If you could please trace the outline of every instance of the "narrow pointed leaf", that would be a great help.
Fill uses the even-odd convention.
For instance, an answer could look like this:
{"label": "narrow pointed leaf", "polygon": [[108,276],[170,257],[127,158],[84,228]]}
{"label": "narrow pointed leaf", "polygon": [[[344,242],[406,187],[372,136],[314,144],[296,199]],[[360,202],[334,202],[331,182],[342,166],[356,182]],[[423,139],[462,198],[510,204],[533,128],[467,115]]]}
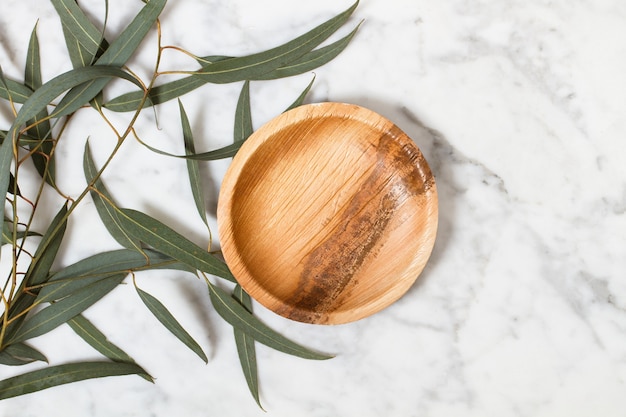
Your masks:
{"label": "narrow pointed leaf", "polygon": [[141,144],[153,152],[170,157],[187,159],[201,161],[207,161],[223,159],[233,157],[242,146],[243,142],[238,142],[210,151],[201,153],[184,155],[177,155],[166,152],[153,147],[143,142]]}
{"label": "narrow pointed leaf", "polygon": [[182,326],[162,303],[153,296],[137,287],[136,288],[137,292],[142,301],[155,317],[175,336],[206,363],[208,363],[208,359],[200,346]]}
{"label": "narrow pointed leaf", "polygon": [[[27,131],[27,134],[41,141],[34,145],[29,146],[30,149],[37,149],[37,152],[33,153],[32,160],[38,172],[42,178],[46,179],[49,184],[54,185],[55,177],[55,166],[52,153],[53,147],[53,143],[47,140],[51,133],[51,126],[48,117],[47,109],[43,109],[36,117],[28,121],[27,125],[33,125],[33,127]],[[33,91],[41,87],[42,83],[39,43],[37,33],[37,24],[31,34],[27,56],[25,70],[25,85]]]}
{"label": "narrow pointed leaf", "polygon": [[344,37],[326,46],[313,50],[291,63],[259,76],[254,80],[270,80],[284,78],[302,74],[318,68],[327,63],[339,55],[348,45],[359,29],[360,25]]}
{"label": "narrow pointed leaf", "polygon": [[358,5],[358,0],[350,8],[316,27],[308,32],[278,47],[262,52],[246,56],[218,61],[204,67],[199,75],[213,83],[226,83],[244,80],[250,80],[290,63],[313,49],[329,37],[345,23]]}
{"label": "narrow pointed leaf", "polygon": [[[141,87],[141,83],[128,73],[119,68],[112,66],[99,65],[96,66],[72,69],[58,76],[47,82],[41,87],[30,95],[20,110],[9,132],[16,133],[17,129],[35,116],[56,98],[66,91],[87,81],[101,78],[108,79],[115,77],[125,79]],[[53,118],[58,118],[73,112],[69,106],[77,103],[66,103],[66,105],[57,105],[49,117]],[[79,105],[84,105],[89,100],[83,100]],[[9,137],[14,138],[14,135],[8,134]]]}
{"label": "narrow pointed leaf", "polygon": [[13,366],[17,366],[39,361],[47,362],[47,358],[42,353],[30,346],[24,343],[19,343],[10,345],[0,352],[0,364]]}
{"label": "narrow pointed leaf", "polygon": [[37,34],[37,26],[36,24],[31,33],[26,61],[24,83],[27,87],[34,91],[42,85],[39,45]]}
{"label": "narrow pointed leaf", "polygon": [[28,130],[27,134],[32,137],[38,139],[38,142],[28,146],[31,150],[35,150],[31,157],[36,169],[42,178],[46,179],[49,184],[54,186],[56,178],[55,171],[56,171],[54,155],[53,156],[54,143],[48,140],[51,134],[51,125],[48,119],[48,114],[47,110],[42,110],[35,118],[28,121],[28,124],[34,126]]}
{"label": "narrow pointed leaf", "polygon": [[[190,160],[207,161],[223,159],[233,157],[240,148],[244,141],[235,141],[234,143],[211,151],[200,153],[188,153],[184,155],[177,155],[166,152],[153,147],[143,142],[142,145],[154,152],[166,156]],[[312,80],[297,98],[285,111],[287,111],[301,105],[312,86],[315,78],[315,76]],[[248,128],[250,132],[245,138],[247,138],[251,133],[252,126],[250,121],[248,125]],[[239,123],[235,123],[236,127]],[[242,134],[239,136],[243,136],[246,134]]]}
{"label": "narrow pointed leaf", "polygon": [[64,323],[73,317],[81,313],[107,294],[123,281],[127,274],[119,274],[113,279],[100,280],[75,292],[69,296],[61,300],[50,305],[27,318],[10,339],[9,343],[19,342],[45,334]]}
{"label": "narrow pointed leaf", "polygon": [[[236,345],[241,366],[248,386],[251,394],[258,405],[262,409],[259,396],[258,375],[255,343],[254,338],[238,328],[233,328]],[[232,296],[250,313],[252,313],[252,302],[250,296],[244,291],[240,285],[236,285]]]}
{"label": "narrow pointed leaf", "polygon": [[90,65],[92,58],[87,50],[70,31],[67,26],[63,25],[62,29],[63,31],[65,41],[69,56],[72,63],[73,68],[77,68],[84,67]]}
{"label": "narrow pointed leaf", "polygon": [[250,90],[249,85],[249,81],[246,80],[240,93],[235,113],[234,134],[234,142],[240,142],[244,141],[252,134],[253,130],[251,115]]}
{"label": "narrow pointed leaf", "polygon": [[313,78],[307,86],[302,92],[296,99],[285,111],[286,112],[302,105],[307,95],[312,87],[315,80],[315,76]]}
{"label": "narrow pointed leaf", "polygon": [[206,250],[200,247],[169,227],[155,219],[141,212],[130,209],[120,209],[120,213],[119,217],[124,227],[135,237],[159,251],[176,259],[198,270],[235,282],[235,280],[225,263],[215,257]]}
{"label": "narrow pointed leaf", "polygon": [[111,362],[82,362],[48,367],[43,369],[30,372],[0,381],[0,400],[31,393],[64,384],[81,381],[86,379],[135,374],[142,375],[146,373],[140,366],[131,363]]}
{"label": "narrow pointed leaf", "polygon": [[209,293],[213,306],[220,316],[234,327],[246,333],[252,337],[257,341],[279,351],[307,359],[314,359],[319,360],[328,359],[333,356],[317,353],[290,340],[276,332],[263,323],[255,317],[243,306],[222,289],[208,282]]}
{"label": "narrow pointed leaf", "polygon": [[56,257],[65,233],[67,222],[67,204],[64,204],[51,222],[46,233],[42,237],[37,249],[20,285],[18,294],[15,298],[8,313],[9,318],[16,318],[13,322],[6,327],[6,337],[11,339],[18,330],[25,319],[25,315],[17,317],[33,305],[36,295],[36,291],[25,292],[25,288],[34,285],[40,284],[46,281],[49,275],[50,269]]}
{"label": "narrow pointed leaf", "polygon": [[[3,226],[2,235],[0,244],[4,244],[13,243],[13,232],[12,228],[13,228],[11,221],[6,218]],[[21,239],[27,236],[41,236],[40,234],[33,232],[18,231],[16,235],[16,239]]]}
{"label": "narrow pointed leaf", "polygon": [[81,314],[79,314],[68,321],[68,325],[84,340],[95,349],[109,359],[118,362],[128,362],[133,363],[134,361],[130,356],[117,346],[108,340],[104,334],[90,321]]}
{"label": "narrow pointed leaf", "polygon": [[114,250],[116,251],[103,252],[86,258],[66,267],[52,275],[41,289],[35,302],[40,303],[59,300],[97,281],[104,279],[116,279],[117,274],[126,274],[143,270],[156,269],[176,269],[191,272],[195,271],[168,256],[153,250],[145,249],[141,252],[127,249]]}
{"label": "narrow pointed leaf", "polygon": [[32,262],[28,269],[24,278],[25,284],[29,286],[42,283],[46,281],[53,263],[56,258],[58,251],[64,236],[67,225],[67,204],[64,204],[51,222],[47,231],[43,236],[36,251]]}
{"label": "narrow pointed leaf", "polygon": [[[97,66],[101,65],[122,67],[130,57],[145,37],[165,6],[166,0],[150,0],[139,12],[131,22],[113,42],[109,46],[95,62]],[[81,106],[78,103],[90,102],[105,86],[109,80],[107,79],[94,79],[69,91],[60,102],[59,106],[68,108],[73,112]],[[99,38],[96,46],[100,47],[100,40]]]}
{"label": "narrow pointed leaf", "polygon": [[[81,314],[79,314],[71,319],[67,322],[74,332],[97,351],[112,361],[117,362],[135,363],[135,361],[125,352],[116,345],[107,339],[107,338],[95,325]],[[152,377],[147,373],[138,375],[152,383],[153,381]]]}
{"label": "narrow pointed leaf", "polygon": [[[186,162],[193,198],[199,215],[208,228],[208,221],[206,215],[205,198],[201,178],[199,165],[197,161],[192,159],[187,159]],[[181,101],[179,100],[179,105],[182,129],[186,155],[191,155],[196,153],[192,131],[186,112]]]}
{"label": "narrow pointed leaf", "polygon": [[[118,217],[118,213],[115,209],[115,207],[110,204],[115,202],[101,179],[97,179],[90,194],[100,218],[110,235],[122,246],[126,248],[140,250],[141,246],[139,240],[130,236],[126,230],[122,226]],[[87,182],[91,183],[95,177],[98,171],[92,158],[88,140],[85,146],[83,158],[83,168],[85,177]]]}
{"label": "narrow pointed leaf", "polygon": [[60,18],[64,31],[72,37],[72,42],[68,42],[68,51],[70,51],[70,56],[75,55],[83,65],[74,65],[74,67],[85,66],[89,65],[100,49],[102,37],[101,31],[97,29],[80,8],[75,0],[51,0]]}
{"label": "narrow pointed leaf", "polygon": [[[314,49],[330,36],[344,24],[358,5],[358,0],[350,8],[295,39],[275,48],[247,56],[223,59],[204,65],[198,72],[189,77],[156,87],[150,93],[150,100],[143,105],[158,104],[192,91],[206,83],[227,83],[248,80],[262,79],[266,75],[280,67],[297,65],[298,60]],[[131,92],[118,97],[105,104],[108,109],[121,112],[136,110],[140,103],[143,96],[143,92]],[[318,62],[308,57],[305,62]],[[307,65],[303,72],[311,69]]]}
{"label": "narrow pointed leaf", "polygon": [[0,66],[0,97],[14,102],[20,104],[24,103],[32,93],[32,90],[20,83],[5,77]]}

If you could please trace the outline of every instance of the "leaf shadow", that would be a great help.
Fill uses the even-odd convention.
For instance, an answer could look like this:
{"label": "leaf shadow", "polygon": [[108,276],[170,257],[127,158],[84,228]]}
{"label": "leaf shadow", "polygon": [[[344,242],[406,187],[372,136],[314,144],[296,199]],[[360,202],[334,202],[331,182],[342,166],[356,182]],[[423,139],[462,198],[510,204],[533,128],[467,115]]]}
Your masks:
{"label": "leaf shadow", "polygon": [[186,301],[188,301],[188,306],[193,312],[206,331],[206,335],[204,339],[208,340],[209,352],[205,352],[209,360],[213,359],[217,350],[218,341],[223,335],[219,334],[218,328],[215,324],[214,318],[216,317],[209,301],[208,289],[204,292],[198,291],[198,284],[187,279],[180,283],[180,290]]}

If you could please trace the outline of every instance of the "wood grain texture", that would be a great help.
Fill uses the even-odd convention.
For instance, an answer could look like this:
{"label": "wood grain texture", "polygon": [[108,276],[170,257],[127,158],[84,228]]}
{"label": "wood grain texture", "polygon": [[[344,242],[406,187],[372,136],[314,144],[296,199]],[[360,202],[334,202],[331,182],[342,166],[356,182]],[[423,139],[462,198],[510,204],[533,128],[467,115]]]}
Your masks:
{"label": "wood grain texture", "polygon": [[437,193],[434,178],[421,152],[409,137],[390,121],[367,109],[354,105],[339,103],[323,103],[302,106],[281,115],[259,129],[249,138],[235,157],[224,178],[218,202],[218,228],[224,256],[233,273],[244,289],[262,305],[287,318],[309,323],[336,324],[358,320],[383,309],[401,297],[415,281],[424,267],[434,244],[437,226]]}

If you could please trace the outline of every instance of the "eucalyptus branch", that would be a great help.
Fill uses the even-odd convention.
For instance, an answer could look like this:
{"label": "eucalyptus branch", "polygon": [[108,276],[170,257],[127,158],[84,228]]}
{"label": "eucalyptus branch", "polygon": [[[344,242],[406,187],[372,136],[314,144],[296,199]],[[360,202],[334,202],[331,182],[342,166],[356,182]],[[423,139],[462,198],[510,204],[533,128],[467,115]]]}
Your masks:
{"label": "eucalyptus branch", "polygon": [[[5,198],[11,214],[3,225],[3,243],[11,243],[11,266],[0,294],[3,308],[0,333],[0,364],[23,364],[46,359],[43,354],[23,343],[31,338],[44,334],[65,323],[109,360],[101,363],[75,363],[49,367],[0,381],[0,400],[64,383],[112,375],[136,374],[151,382],[151,376],[82,316],[82,312],[122,282],[129,274],[141,300],[156,318],[175,336],[204,361],[208,360],[202,349],[160,301],[137,286],[136,272],[152,269],[175,269],[204,276],[215,309],[235,330],[235,338],[245,376],[252,394],[259,406],[254,349],[255,340],[287,353],[311,359],[327,358],[292,342],[270,329],[253,316],[249,298],[237,284],[227,265],[212,249],[213,237],[207,218],[198,162],[232,157],[252,131],[248,80],[277,79],[307,72],[331,60],[343,50],[355,32],[323,47],[318,46],[346,23],[357,4],[293,40],[272,49],[244,57],[200,57],[177,45],[163,45],[160,16],[166,0],[146,0],[140,11],[116,39],[104,39],[109,16],[107,2],[103,27],[97,27],[74,0],[50,0],[62,23],[67,47],[74,69],[42,83],[36,29],[31,35],[23,83],[5,79],[0,69],[0,99],[8,100],[14,119],[0,149],[0,183],[7,191]],[[209,241],[206,248],[197,245],[170,227],[139,211],[117,207],[101,179],[131,134],[141,144],[139,120],[144,107],[152,107],[158,124],[157,105],[190,92],[208,83],[217,84],[246,81],[235,114],[234,144],[202,154],[196,154],[190,124],[179,100],[185,154],[172,156],[186,159],[192,193],[199,214],[207,227]],[[86,186],[75,196],[66,195],[59,187],[53,174],[59,143],[65,139],[68,126],[80,120],[77,113],[86,108],[91,104],[115,137],[115,143],[98,168],[93,163],[87,141],[84,163]],[[51,271],[65,237],[67,224],[87,195],[91,195],[101,219],[111,235],[125,248],[96,254],[56,271]],[[143,80],[126,64],[144,38],[155,26],[157,52],[152,73]],[[34,241],[33,224],[41,216],[42,204],[48,192],[57,193],[65,202],[41,236],[35,252],[31,254],[26,243]],[[194,59],[201,67],[198,71],[175,70],[160,71],[164,52],[171,49]],[[112,77],[126,79],[140,88],[103,103],[100,94]],[[18,186],[30,166],[30,159],[42,178],[22,195]],[[235,283],[235,293],[230,294],[210,282],[208,274]],[[106,111],[131,113],[123,129],[115,126]],[[191,75],[181,80],[159,84],[162,75]],[[311,84],[293,104],[301,103]],[[23,263],[29,266],[25,272],[20,270]]]}

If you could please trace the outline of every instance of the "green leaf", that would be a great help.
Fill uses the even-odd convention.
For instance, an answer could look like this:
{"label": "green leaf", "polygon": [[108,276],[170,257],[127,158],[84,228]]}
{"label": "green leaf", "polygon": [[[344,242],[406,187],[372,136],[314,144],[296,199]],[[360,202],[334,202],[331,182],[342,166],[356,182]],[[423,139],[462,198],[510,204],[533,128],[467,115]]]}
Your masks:
{"label": "green leaf", "polygon": [[210,151],[196,154],[178,155],[173,154],[160,150],[149,145],[142,141],[141,144],[153,152],[170,157],[186,159],[190,160],[207,161],[223,159],[233,157],[242,146],[243,142],[238,142]]}
{"label": "green leaf", "polygon": [[234,133],[234,143],[245,141],[253,132],[251,113],[250,94],[249,81],[245,81],[239,96],[235,114]]}
{"label": "green leaf", "polygon": [[[97,66],[101,65],[122,67],[131,56],[145,37],[165,6],[166,0],[151,0],[143,7],[131,22],[95,62]],[[105,86],[109,80],[107,79],[94,79],[69,91],[59,104],[59,106],[69,108],[71,113],[81,107],[76,103],[84,103],[89,101],[95,97]],[[100,47],[100,40],[98,40],[95,46]]]}
{"label": "green leaf", "polygon": [[[139,240],[130,236],[120,223],[113,199],[102,180],[98,178],[93,185],[93,189],[90,194],[100,218],[110,235],[121,245],[126,248],[140,250],[141,246]],[[97,174],[98,170],[95,165],[92,158],[88,140],[85,145],[83,160],[83,168],[85,177],[87,182],[91,183]]]}
{"label": "green leaf", "polygon": [[30,372],[0,381],[0,400],[18,396],[38,391],[60,385],[95,378],[126,375],[133,374],[142,375],[146,373],[140,366],[131,363],[111,362],[83,362],[47,367],[43,369]]}
{"label": "green leaf", "polygon": [[200,247],[169,227],[155,219],[141,212],[130,209],[119,209],[119,217],[124,227],[130,234],[159,251],[176,259],[181,262],[201,271],[235,282],[235,280],[225,263],[215,257],[206,250]]}
{"label": "green leaf", "polygon": [[[233,157],[240,148],[245,140],[240,140],[218,149],[202,153],[190,153],[188,152],[184,155],[177,155],[166,152],[153,147],[141,141],[143,146],[156,153],[167,156],[177,158],[181,158],[189,160],[207,161],[223,159]],[[247,122],[240,122],[236,119],[247,117],[242,114],[236,117],[234,137],[249,137],[252,132],[252,126],[251,119]],[[287,111],[301,105],[312,86],[315,78],[315,76],[312,80],[298,97],[285,111]],[[244,113],[245,103],[245,98],[242,101],[241,95],[245,95],[245,84],[238,101],[238,107],[237,113]],[[240,106],[239,103],[243,101],[244,103]],[[248,113],[249,111],[249,102],[248,104]],[[240,133],[237,133],[238,128]],[[244,125],[246,126],[244,130]]]}
{"label": "green leaf", "polygon": [[[257,364],[255,343],[254,338],[238,328],[234,328],[233,330],[240,363],[248,386],[251,394],[260,408],[263,409],[260,402],[259,393]],[[250,296],[244,291],[240,285],[236,285],[232,296],[250,313],[252,313],[252,302]]]}
{"label": "green leaf", "polygon": [[29,88],[34,91],[42,85],[41,70],[39,46],[39,43],[37,35],[37,26],[36,24],[31,33],[26,61],[24,84]]}
{"label": "green leaf", "polygon": [[260,321],[255,317],[243,306],[222,289],[214,285],[207,281],[211,300],[214,307],[220,316],[235,328],[240,330],[251,336],[257,341],[279,351],[303,358],[321,360],[333,357],[315,352],[296,343],[279,334]]}
{"label": "green leaf", "polygon": [[18,316],[32,306],[36,297],[36,290],[30,291],[26,291],[27,287],[44,283],[48,278],[50,269],[55,259],[64,236],[67,224],[67,204],[64,204],[49,225],[39,244],[20,286],[8,313],[9,318],[15,320],[6,327],[6,337],[10,339],[19,329],[26,317],[25,315]]}
{"label": "green leaf", "polygon": [[[208,228],[208,221],[206,215],[205,198],[201,178],[199,165],[197,160],[187,159],[186,162],[193,198],[199,215]],[[179,99],[178,101],[179,107],[186,155],[190,155],[195,154],[195,148],[193,136],[189,121],[182,103]]]}
{"label": "green leaf", "polygon": [[20,83],[10,79],[4,77],[3,72],[0,65],[0,97],[14,102],[20,104],[24,103],[32,93],[32,90]]}
{"label": "green leaf", "polygon": [[[58,76],[47,82],[30,96],[26,101],[18,113],[9,132],[14,132],[28,120],[34,117],[56,98],[64,92],[84,83],[91,80],[102,78],[107,80],[115,77],[125,79],[141,87],[141,83],[131,75],[119,68],[112,66],[98,65],[96,66],[72,69]],[[71,113],[81,106],[88,102],[88,100],[82,101],[59,103],[50,115],[51,118],[56,118],[64,116]],[[9,138],[15,135],[8,134]]]}
{"label": "green leaf", "polygon": [[126,273],[115,275],[115,278],[98,281],[79,290],[39,311],[26,319],[9,340],[8,344],[19,342],[45,334],[64,323],[73,317],[81,313],[96,302],[106,295],[124,280]]}
{"label": "green leaf", "polygon": [[30,286],[42,283],[47,280],[51,267],[55,259],[64,236],[67,225],[67,202],[60,209],[49,225],[48,229],[42,238],[36,251],[33,259],[24,277],[24,282],[26,286]]}
{"label": "green leaf", "polygon": [[310,83],[307,86],[291,105],[283,112],[286,112],[302,105],[307,95],[312,87],[315,80],[315,76],[314,76]]}
{"label": "green leaf", "polygon": [[[192,91],[206,83],[227,83],[248,80],[262,79],[266,75],[281,67],[298,65],[298,60],[311,51],[329,37],[345,23],[358,5],[358,0],[350,8],[295,39],[278,47],[254,54],[246,56],[218,60],[205,65],[197,72],[189,77],[156,87],[150,93],[150,99],[143,104],[150,105],[158,104]],[[143,97],[143,91],[124,94],[104,104],[109,110],[121,112],[136,110]],[[319,62],[308,57],[305,62]],[[306,70],[310,69],[307,65]]]}
{"label": "green leaf", "polygon": [[0,352],[0,364],[13,366],[17,366],[39,361],[47,362],[47,358],[42,353],[30,346],[24,343],[18,343],[8,346]]}
{"label": "green leaf", "polygon": [[118,274],[126,274],[143,270],[162,269],[174,269],[186,271],[193,273],[194,270],[168,256],[153,250],[145,249],[141,252],[127,249],[122,249],[100,253],[86,258],[64,268],[52,275],[41,289],[36,299],[37,303],[49,302],[61,299],[99,280],[115,278]]}
{"label": "green leaf", "polygon": [[[54,147],[53,142],[47,140],[51,134],[51,126],[48,117],[48,113],[45,108],[35,117],[26,123],[33,126],[26,133],[40,141],[34,145],[29,146],[30,150],[37,149],[37,152],[32,154],[32,160],[38,172],[42,178],[46,179],[49,184],[54,185],[55,179],[55,169],[54,158],[52,152]],[[25,70],[25,85],[33,91],[42,86],[40,55],[40,51],[36,24],[31,34],[27,56]]]}
{"label": "green leaf", "polygon": [[208,359],[200,346],[182,326],[162,303],[157,299],[155,297],[135,286],[138,294],[142,301],[155,317],[175,336],[191,350],[195,353],[206,363],[208,363]]}
{"label": "green leaf", "polygon": [[329,62],[341,53],[348,45],[357,32],[360,26],[360,23],[354,30],[344,37],[326,46],[313,50],[299,58],[298,60],[255,78],[257,80],[270,80],[284,78],[302,74],[313,70]]}
{"label": "green leaf", "polygon": [[96,55],[100,50],[102,38],[101,32],[96,28],[79,7],[75,0],[51,0],[60,18],[66,38],[68,50],[72,59],[75,68],[90,65]]}
{"label": "green leaf", "polygon": [[[4,244],[13,243],[13,226],[11,220],[5,219],[3,226],[2,235],[0,244]],[[33,232],[18,231],[16,235],[16,239],[21,239],[27,236],[41,236],[39,233]]]}
{"label": "green leaf", "polygon": [[[116,345],[109,341],[105,335],[90,321],[80,314],[71,319],[67,322],[74,332],[100,353],[112,361],[118,362],[135,363],[135,361],[125,352]],[[152,378],[148,373],[138,375],[150,382],[154,382]]]}
{"label": "green leaf", "polygon": [[245,80],[252,80],[273,70],[289,64],[313,49],[329,37],[345,23],[358,5],[358,0],[350,8],[316,27],[308,32],[278,47],[262,52],[246,56],[223,60],[205,66],[198,75],[212,83],[227,83]]}

